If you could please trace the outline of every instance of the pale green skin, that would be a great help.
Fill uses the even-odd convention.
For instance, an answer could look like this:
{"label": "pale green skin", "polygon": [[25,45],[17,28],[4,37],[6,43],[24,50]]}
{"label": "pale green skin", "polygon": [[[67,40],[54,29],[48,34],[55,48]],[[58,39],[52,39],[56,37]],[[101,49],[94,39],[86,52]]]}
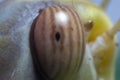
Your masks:
{"label": "pale green skin", "polygon": [[[33,65],[32,57],[30,52],[29,41],[29,35],[31,26],[33,22],[33,21],[38,14],[39,10],[48,6],[52,5],[52,2],[48,2],[47,4],[42,3],[38,1],[37,0],[33,2],[34,1],[30,0],[32,1],[18,0],[19,1],[13,0],[14,2],[5,0],[7,1],[0,3],[0,80],[37,80]],[[74,80],[97,80],[97,77],[92,56],[90,52],[91,52],[88,45],[86,45],[86,47],[84,59],[82,65],[82,66],[79,71],[78,75],[76,75]]]}
{"label": "pale green skin", "polygon": [[5,1],[0,3],[0,80],[37,80],[36,77],[33,66],[32,56],[31,55],[29,45],[29,34],[31,25],[36,16],[40,13],[38,13],[40,9],[41,8],[45,8],[43,7],[51,5],[51,3],[47,4],[46,5],[40,2],[33,1],[35,2],[27,1],[13,1],[13,2],[9,0],[7,2],[7,0]]}

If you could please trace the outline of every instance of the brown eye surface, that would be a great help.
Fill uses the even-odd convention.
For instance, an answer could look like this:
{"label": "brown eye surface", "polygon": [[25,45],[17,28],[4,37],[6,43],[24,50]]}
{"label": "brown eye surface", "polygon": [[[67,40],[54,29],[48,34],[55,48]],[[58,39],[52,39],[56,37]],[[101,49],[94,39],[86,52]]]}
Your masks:
{"label": "brown eye surface", "polygon": [[35,51],[31,53],[37,56],[33,58],[37,58],[36,63],[38,63],[38,68],[41,67],[43,71],[50,79],[57,80],[71,80],[76,75],[78,70],[80,69],[83,58],[84,52],[85,47],[84,34],[83,26],[79,17],[77,13],[72,9],[66,6],[54,6],[46,8],[45,8],[38,16],[33,26],[32,33],[33,36],[31,38],[32,42],[30,42],[34,44]]}

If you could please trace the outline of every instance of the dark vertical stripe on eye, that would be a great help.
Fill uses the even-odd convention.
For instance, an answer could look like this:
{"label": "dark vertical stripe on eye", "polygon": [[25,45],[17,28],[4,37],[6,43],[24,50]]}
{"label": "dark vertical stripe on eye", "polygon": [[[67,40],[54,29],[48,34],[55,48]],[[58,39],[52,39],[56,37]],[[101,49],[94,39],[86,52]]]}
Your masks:
{"label": "dark vertical stripe on eye", "polygon": [[[55,71],[53,75],[54,79],[57,78],[54,76],[58,75],[59,71],[60,73],[60,69],[62,65],[58,64],[57,65],[57,61],[53,59],[52,63],[52,67],[54,71]],[[54,20],[54,26],[58,29],[59,27],[60,31],[61,32],[59,32],[61,36],[60,42],[61,44],[62,46],[64,43],[64,35],[63,28],[62,27],[57,25],[55,21],[55,18]],[[56,41],[55,36],[56,30],[54,30],[53,39],[54,43],[55,45],[55,49],[59,49],[58,48],[60,49],[60,53],[62,53],[63,49],[64,46],[57,47],[57,44],[58,46],[59,42],[57,43],[55,43],[56,42],[55,39]],[[54,10],[52,18],[53,17],[55,17],[55,13],[58,11],[60,11],[59,7],[58,9],[57,6],[51,7],[52,10]],[[52,55],[58,55],[57,51],[54,52],[56,53]],[[57,58],[55,56],[52,58]],[[61,56],[56,56],[59,57]]]}
{"label": "dark vertical stripe on eye", "polygon": [[[64,41],[65,37],[64,32],[64,27],[59,25],[59,23],[56,27],[59,29],[61,37],[60,42],[61,46],[60,44],[60,47],[58,47],[59,49],[59,53],[62,53],[59,55],[65,54],[63,53],[64,51]],[[59,61],[59,64],[60,64],[57,72],[55,76],[55,80],[60,74],[60,72],[61,72],[63,67],[62,64],[63,63],[60,63],[62,61]],[[61,6],[56,6],[52,7],[55,8],[56,12],[62,11],[60,7]],[[60,58],[61,60],[61,56],[59,56]],[[57,44],[56,43],[56,45],[57,45]],[[56,54],[57,54],[57,53],[56,52]],[[55,65],[56,65],[56,64],[55,63]],[[59,77],[59,78],[60,78],[61,77]]]}
{"label": "dark vertical stripe on eye", "polygon": [[[37,20],[36,20],[35,25],[34,25],[35,27],[33,32],[34,34],[33,40],[34,40],[34,47],[35,47],[35,51],[34,52],[36,52],[36,53],[32,53],[33,55],[35,55],[35,59],[34,60],[35,60],[35,64],[36,64],[37,70],[39,70],[37,72],[40,72],[38,73],[38,76],[41,76],[43,78],[44,77],[45,79],[49,79],[48,75],[46,74],[46,72],[43,70],[45,68],[41,65],[46,62],[44,60],[42,64],[41,61],[40,62],[39,55],[40,53],[39,53],[41,50],[40,50],[41,48],[38,48],[38,45],[40,45],[40,44],[37,44],[37,42],[42,41],[39,39],[39,35],[42,34],[43,36],[41,36],[43,38],[44,41],[43,42],[45,42],[44,31],[41,31],[41,33],[40,33],[40,29],[42,29],[45,30],[45,27],[39,27],[41,25],[43,26],[45,25],[45,20],[42,20],[43,21],[42,24],[38,22],[41,22],[40,15],[38,15]],[[43,14],[44,17],[46,17],[44,15],[46,15],[45,11],[40,14]],[[45,57],[45,54],[42,54],[43,57]],[[44,46],[42,46],[45,49],[45,45]],[[38,34],[37,36],[36,34]],[[36,28],[38,28],[36,29]],[[36,39],[36,38],[38,38]],[[37,41],[36,41],[37,40]],[[44,52],[43,52],[44,53]],[[50,80],[51,80],[51,79]]]}
{"label": "dark vertical stripe on eye", "polygon": [[[56,23],[54,17],[55,17],[56,9],[52,7],[50,8],[49,8],[51,12],[50,13],[52,14],[51,15],[48,19],[50,18],[51,19],[51,23],[49,25],[51,25],[51,34],[50,37],[51,39],[50,39],[52,43],[52,45],[51,46],[53,46],[52,50],[53,49],[53,52],[51,52],[51,54],[53,59],[52,58],[51,69],[50,72],[53,72],[50,74],[51,76],[54,79],[54,77],[56,73],[56,69],[60,66],[58,64],[56,65],[55,55],[58,54],[56,53],[56,49],[57,48],[55,43],[55,32],[57,31],[55,29],[56,29]],[[50,17],[51,17],[51,18]]]}
{"label": "dark vertical stripe on eye", "polygon": [[[64,47],[65,35],[64,27],[60,25],[58,27],[60,31],[61,37],[60,43],[61,43],[60,49],[61,53],[64,52]],[[57,12],[60,11],[61,11],[63,10],[59,7],[61,6],[55,6]]]}
{"label": "dark vertical stripe on eye", "polygon": [[[82,21],[78,20],[79,18],[80,17],[75,15],[79,15],[74,11],[73,13],[73,10],[69,8],[71,11],[71,12],[75,19],[74,19],[76,23],[77,28],[76,26],[77,30],[76,33],[77,31],[78,40],[77,38],[78,42],[78,47],[77,48],[78,52],[77,50],[78,56],[76,60],[77,64],[76,62],[76,66],[75,69],[76,67],[75,71],[80,71],[77,69],[79,69],[81,64],[82,58],[84,56],[81,56],[85,53],[82,52],[83,50],[82,46],[83,47],[82,45],[85,43],[82,43],[83,39],[83,35],[82,26],[80,23]],[[80,43],[80,41],[81,41],[81,42]]]}
{"label": "dark vertical stripe on eye", "polygon": [[[58,26],[60,30],[61,38],[60,45],[61,43],[60,50],[60,54],[61,52],[63,56],[64,52],[65,48],[64,50],[65,45],[64,47],[65,39],[65,33],[64,26],[60,25]],[[59,7],[61,6],[56,6],[56,10],[58,11],[62,11],[63,10]],[[61,67],[62,67],[62,66],[61,65]]]}
{"label": "dark vertical stripe on eye", "polygon": [[[40,55],[41,57],[43,57],[43,61],[45,62],[42,64],[44,69],[46,70],[47,67],[46,66],[47,66],[47,63],[48,61],[47,61],[47,57],[46,57],[47,54],[46,53],[47,53],[46,47],[47,48],[46,41],[47,41],[47,35],[46,35],[46,32],[47,32],[47,25],[46,25],[47,21],[46,20],[47,20],[48,15],[45,10],[45,13],[42,14],[42,18],[41,18],[41,21],[44,21],[44,23],[42,23],[40,22],[41,24],[45,24],[41,26],[42,27],[41,30],[39,32],[41,31],[43,33],[40,36],[42,36],[40,37],[42,40],[44,44],[44,47],[40,49],[44,49],[44,52],[41,52],[42,50],[38,52],[41,52],[40,54],[42,53],[44,56]],[[49,78],[49,75],[46,73],[48,75]],[[40,43],[41,43],[41,40]],[[39,59],[42,60],[42,59]],[[38,36],[39,37],[39,36]],[[42,37],[42,38],[41,37]],[[41,44],[40,44],[41,45]],[[39,48],[39,47],[38,47]],[[45,72],[46,72],[46,71]]]}
{"label": "dark vertical stripe on eye", "polygon": [[72,53],[74,54],[78,54],[74,56],[78,57],[76,59],[75,57],[73,58],[77,61],[75,61],[76,65],[74,65],[74,69],[73,69],[71,74],[74,75],[75,71],[78,67],[77,68],[78,63],[79,65],[78,60],[80,57],[79,55],[81,55],[81,52],[79,50],[81,43],[79,42],[80,38],[80,34],[79,27],[82,27],[77,23],[79,23],[76,18],[78,18],[74,15],[76,14],[73,12],[76,12],[71,9],[69,7],[68,9],[70,12],[73,18],[72,19],[74,23],[74,26],[72,27],[74,27],[76,31],[75,30],[76,35],[75,33],[76,37],[76,42],[78,42],[77,45],[78,45],[77,48],[77,53]]}
{"label": "dark vertical stripe on eye", "polygon": [[[48,43],[50,41],[49,46],[46,45],[46,48],[48,47],[50,49],[51,49],[50,52],[47,52],[46,57],[48,63],[47,64],[49,65],[47,67],[48,68],[48,71],[45,71],[48,72],[49,77],[51,77],[52,78],[52,75],[54,73],[53,66],[52,66],[54,62],[53,61],[54,61],[54,55],[56,53],[56,47],[54,42],[54,36],[53,35],[54,35],[55,29],[56,28],[54,23],[54,11],[51,8],[48,8],[46,10],[47,15],[46,15],[46,27],[48,26],[47,30],[46,30],[46,34],[45,34],[49,39],[48,39]],[[49,33],[48,32],[49,32]],[[48,71],[49,71],[49,72]],[[52,72],[52,73],[51,73]]]}
{"label": "dark vertical stripe on eye", "polygon": [[[45,28],[45,20],[41,20],[40,18],[42,17],[40,15],[38,19],[36,25],[37,27],[36,27],[37,29],[35,29],[36,30],[35,33],[37,33],[38,34],[37,37],[34,37],[38,39],[38,43],[40,41],[41,42],[41,39],[40,38],[42,38],[43,40],[42,40],[44,44],[46,42],[46,38],[45,38],[45,31],[46,31],[46,28]],[[38,52],[39,52],[37,53],[38,55],[42,53],[42,55],[41,56],[43,56],[43,58],[45,58],[45,54],[43,54],[43,53],[45,53],[46,50],[44,50],[43,52],[39,53],[40,51],[43,51],[41,49],[43,48],[46,49],[46,46],[45,45],[42,45],[42,48],[39,48],[38,46],[36,47]],[[41,13],[45,17],[46,14],[46,12]],[[46,59],[40,62],[44,62],[42,64],[46,62]],[[41,44],[37,44],[37,43],[35,43],[36,45],[41,45]],[[39,36],[42,36],[39,38]],[[43,23],[41,24],[41,22]],[[36,40],[35,42],[37,42]],[[40,29],[42,29],[40,30]],[[41,30],[43,30],[41,31]],[[45,19],[45,18],[44,19]],[[42,26],[42,27],[41,27]],[[43,67],[43,66],[42,67]]]}
{"label": "dark vertical stripe on eye", "polygon": [[[68,11],[68,8],[64,6],[62,6],[61,9],[66,12],[69,16],[70,19],[68,20],[70,20],[68,26],[67,25],[68,29],[68,33],[66,34],[69,34],[69,42],[68,40],[69,44],[69,49],[68,47],[69,53],[69,57],[68,64],[65,70],[66,74],[69,74],[70,70],[71,72],[72,61],[73,57],[72,59],[73,54],[74,56],[73,51],[73,47],[74,49],[73,44],[74,44],[73,41],[73,37],[71,29],[73,25],[71,21],[72,21],[73,18],[71,17],[72,15],[70,17],[70,11]],[[66,76],[65,73],[64,76]]]}
{"label": "dark vertical stripe on eye", "polygon": [[[43,29],[41,29],[44,33],[42,36],[44,36],[45,37],[45,48],[42,49],[45,49],[45,58],[44,59],[47,62],[44,64],[46,68],[45,69],[46,70],[46,73],[48,75],[49,79],[52,79],[52,77],[51,77],[51,73],[50,73],[51,71],[49,69],[51,69],[51,63],[53,61],[49,62],[48,60],[51,60],[51,59],[53,60],[53,58],[50,57],[47,57],[47,55],[51,55],[53,57],[53,55],[51,55],[51,53],[55,53],[56,51],[55,51],[56,49],[55,49],[56,48],[53,39],[51,38],[51,35],[54,32],[54,29],[55,27],[54,27],[50,29],[52,32],[51,34],[49,32],[48,26],[50,27],[49,25],[53,26],[51,24],[51,22],[52,20],[49,20],[49,19],[52,19],[53,17],[52,15],[53,13],[52,13],[52,10],[49,9],[46,9],[45,14],[44,14],[44,18],[41,18],[44,19],[44,21],[45,23],[44,23],[45,25],[43,27],[45,27],[45,31]],[[47,46],[47,44],[46,44],[47,41],[50,41],[51,44],[53,45],[49,45],[49,47]],[[52,47],[52,51],[50,52],[47,51],[47,48],[51,48]],[[48,39],[50,35],[50,39]],[[46,66],[46,65],[48,65]],[[50,66],[48,67],[48,66]],[[52,30],[53,30],[53,31]],[[48,62],[49,62],[49,63]],[[47,70],[48,70],[48,71]],[[49,71],[50,71],[50,72]]]}
{"label": "dark vertical stripe on eye", "polygon": [[[85,52],[85,41],[84,32],[84,28],[83,24],[80,19],[79,14],[78,16],[77,12],[75,12],[78,20],[81,26],[81,35],[82,33],[80,40],[82,40],[81,43],[81,47],[82,45],[81,50],[82,50],[81,53],[81,59],[80,61],[79,59],[80,63],[78,68],[80,68],[82,64]],[[78,69],[77,71],[79,71]]]}

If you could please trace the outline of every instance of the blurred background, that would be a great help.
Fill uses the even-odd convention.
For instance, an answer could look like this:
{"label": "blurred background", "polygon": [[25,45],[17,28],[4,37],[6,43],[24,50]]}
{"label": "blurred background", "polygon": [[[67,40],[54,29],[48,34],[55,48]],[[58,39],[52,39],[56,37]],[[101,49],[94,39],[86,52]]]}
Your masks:
{"label": "blurred background", "polygon": [[[107,8],[106,7],[106,12],[112,21],[114,25],[118,20],[119,18],[120,20],[120,0],[110,0],[110,2]],[[118,35],[119,47],[119,51],[117,56],[116,67],[116,80],[120,80],[120,32],[118,32],[117,37]],[[102,1],[103,0],[93,0],[96,4],[100,4]]]}
{"label": "blurred background", "polygon": [[[116,23],[120,17],[120,8],[119,10],[120,6],[120,0],[109,0],[110,2],[107,7],[106,12],[111,19],[113,23]],[[103,0],[91,0],[93,1],[97,4],[99,5],[102,1]]]}

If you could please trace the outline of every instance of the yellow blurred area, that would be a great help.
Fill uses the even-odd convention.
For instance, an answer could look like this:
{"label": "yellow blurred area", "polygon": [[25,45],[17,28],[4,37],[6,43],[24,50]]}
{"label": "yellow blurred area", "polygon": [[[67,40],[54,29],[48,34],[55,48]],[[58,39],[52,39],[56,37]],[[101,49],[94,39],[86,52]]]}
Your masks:
{"label": "yellow blurred area", "polygon": [[89,42],[94,41],[96,38],[97,37],[108,30],[111,29],[112,25],[113,26],[111,21],[104,11],[105,10],[103,10],[98,6],[97,6],[91,2],[89,1],[91,0],[59,0],[59,1],[67,3],[72,5],[78,13],[80,17],[83,22],[84,23],[90,20],[94,21],[93,22],[93,27],[90,35],[88,39]]}
{"label": "yellow blurred area", "polygon": [[[94,21],[93,22],[93,27],[89,36],[88,41],[88,42],[92,42],[92,41],[96,40],[97,37],[101,35],[105,32],[109,30],[113,27],[113,25],[111,21],[107,15],[104,11],[103,9],[96,5],[91,2],[86,1],[88,0],[85,1],[81,0],[83,1],[76,0],[72,1],[74,0],[59,0],[62,1],[66,2],[69,1],[68,3],[72,2],[71,3],[72,7],[73,6],[80,16],[80,17],[83,22],[84,23],[85,23],[90,20]],[[97,64],[96,69],[99,77],[105,78],[103,79],[107,80],[115,80],[113,79],[114,75],[114,63],[116,52],[114,51],[117,51],[116,48],[114,40],[113,40],[110,46],[105,50],[103,51],[105,52],[99,52],[101,53],[99,54],[104,53],[104,57],[102,58],[102,62]]]}

